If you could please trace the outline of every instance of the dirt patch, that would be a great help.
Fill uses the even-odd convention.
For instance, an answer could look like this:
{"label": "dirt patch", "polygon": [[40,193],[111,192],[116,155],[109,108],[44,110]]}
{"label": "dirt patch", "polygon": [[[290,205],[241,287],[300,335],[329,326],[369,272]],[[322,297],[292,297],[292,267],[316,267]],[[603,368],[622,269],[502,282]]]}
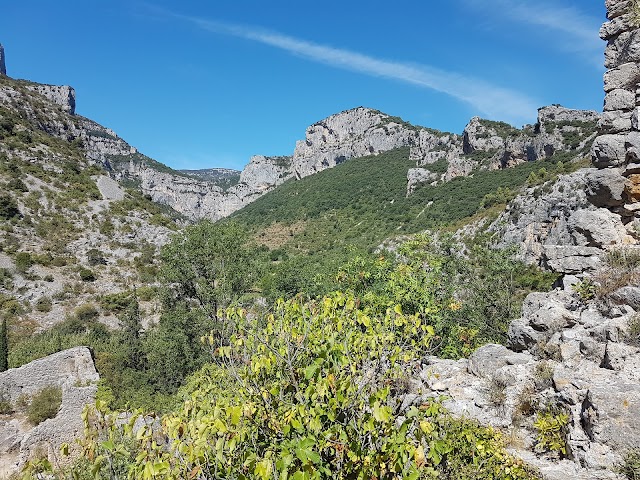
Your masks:
{"label": "dirt patch", "polygon": [[302,221],[298,221],[291,224],[287,224],[279,222],[274,223],[260,231],[256,236],[257,243],[265,246],[272,250],[282,247],[290,241],[297,235],[305,230],[306,226],[306,222]]}

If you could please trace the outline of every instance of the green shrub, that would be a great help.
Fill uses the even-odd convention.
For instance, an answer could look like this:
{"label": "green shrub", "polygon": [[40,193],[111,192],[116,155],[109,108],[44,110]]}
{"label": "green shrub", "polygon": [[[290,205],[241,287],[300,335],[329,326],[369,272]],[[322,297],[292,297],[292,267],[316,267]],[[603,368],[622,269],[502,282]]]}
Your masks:
{"label": "green shrub", "polygon": [[570,417],[566,412],[560,411],[556,408],[548,408],[538,413],[534,425],[537,432],[536,441],[537,439],[537,448],[542,451],[548,451],[559,455],[563,457],[567,455],[567,443],[568,425]]}
{"label": "green shrub", "polygon": [[618,468],[618,472],[626,476],[627,479],[632,480],[640,480],[640,448],[636,448],[629,451],[624,455],[623,460],[623,464]]}
{"label": "green shrub", "polygon": [[78,307],[74,310],[74,317],[81,322],[88,322],[95,319],[99,316],[99,313],[95,306],[91,304],[85,304]]}
{"label": "green shrub", "polygon": [[40,312],[50,312],[52,308],[52,302],[50,298],[48,297],[41,297],[36,301],[35,306],[36,310]]}
{"label": "green shrub", "polygon": [[[216,331],[202,339],[216,359],[192,377],[181,393],[184,404],[161,419],[161,432],[144,429],[136,433],[127,427],[127,434],[139,440],[131,452],[123,443],[105,445],[104,439],[115,437],[114,416],[100,402],[92,413],[87,448],[110,459],[129,457],[128,474],[134,478],[144,478],[152,457],[153,469],[165,478],[188,478],[193,471],[204,478],[301,479],[381,479],[472,478],[476,480],[520,480],[537,478],[521,463],[508,455],[499,433],[474,422],[452,418],[435,398],[401,413],[394,388],[401,384],[407,367],[427,353],[435,332],[416,315],[404,314],[399,306],[390,308],[380,315],[359,306],[354,296],[338,293],[315,302],[279,301],[270,314],[258,319],[235,307],[224,313],[225,336]],[[164,448],[154,448],[152,436],[160,434],[176,440]],[[107,468],[108,461],[93,464],[96,469]]]}
{"label": "green shrub", "polygon": [[0,219],[7,220],[19,216],[20,214],[16,201],[11,197],[7,195],[0,195]]}
{"label": "green shrub", "polygon": [[87,252],[87,260],[90,266],[102,265],[106,265],[108,263],[104,257],[104,253],[97,249],[93,248]]}
{"label": "green shrub", "polygon": [[26,273],[33,264],[33,262],[30,253],[26,252],[17,252],[15,259],[16,270],[21,273]]}
{"label": "green shrub", "polygon": [[8,183],[7,186],[8,191],[9,190],[13,190],[17,192],[23,193],[29,191],[27,187],[21,179],[13,177]]}
{"label": "green shrub", "polygon": [[87,268],[83,267],[79,270],[79,275],[81,280],[84,282],[92,282],[96,280],[97,278],[96,274],[91,270]]}
{"label": "green shrub", "polygon": [[624,335],[624,339],[625,343],[633,346],[640,347],[640,314],[634,314],[630,319],[628,325],[627,331]]}
{"label": "green shrub", "polygon": [[27,417],[30,423],[35,426],[47,419],[54,418],[57,414],[60,408],[62,401],[62,389],[57,386],[50,386],[44,388],[33,396],[27,409]]}

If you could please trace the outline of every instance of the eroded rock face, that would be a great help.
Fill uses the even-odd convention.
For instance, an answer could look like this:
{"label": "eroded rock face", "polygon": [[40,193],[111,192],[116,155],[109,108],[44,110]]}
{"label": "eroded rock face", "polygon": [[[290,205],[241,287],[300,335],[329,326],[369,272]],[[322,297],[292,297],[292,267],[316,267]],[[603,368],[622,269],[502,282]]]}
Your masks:
{"label": "eroded rock face", "polygon": [[34,427],[29,424],[20,412],[0,421],[0,472],[6,475],[17,471],[29,460],[44,453],[53,462],[54,454],[59,462],[59,449],[62,443],[72,443],[83,435],[82,411],[86,405],[94,403],[99,377],[89,350],[85,347],[75,347],[32,362],[21,367],[0,373],[0,392],[5,400],[15,406],[21,398],[33,396],[46,387],[57,386],[63,390],[62,403],[58,414]]}
{"label": "eroded rock face", "polygon": [[374,155],[397,148],[414,144],[418,136],[417,129],[395,118],[378,111],[371,109],[360,107],[333,115],[308,127],[306,131],[305,140],[297,141],[293,157],[292,168],[297,178],[301,178],[335,166],[349,159],[370,155]]}
{"label": "eroded rock face", "polygon": [[[530,294],[524,301],[522,318],[512,322],[509,332],[509,348],[499,345],[485,345],[474,352],[468,360],[451,361],[430,357],[423,363],[419,375],[413,379],[412,391],[405,396],[405,407],[419,404],[429,397],[446,395],[445,405],[453,414],[475,418],[483,424],[510,429],[518,447],[511,447],[512,452],[539,468],[545,479],[579,478],[590,479],[622,479],[614,471],[626,449],[640,446],[640,431],[636,428],[640,419],[640,349],[623,343],[624,333],[634,312],[626,300],[633,301],[633,293],[624,297],[615,311],[602,308],[598,303],[585,303],[569,291],[557,290],[552,292]],[[531,405],[554,406],[569,413],[567,436],[568,460],[559,461],[551,455],[535,455],[534,415]]]}
{"label": "eroded rock face", "polygon": [[53,102],[61,106],[64,111],[74,116],[76,104],[75,91],[71,86],[61,86],[37,84],[32,84],[27,86],[27,88],[44,96]]}
{"label": "eroded rock face", "polygon": [[[609,169],[608,173],[600,177],[602,187],[598,187],[599,194],[594,196],[593,200],[596,205],[606,207],[623,217],[626,223],[631,218],[640,216],[640,177],[636,177],[640,169],[640,96],[638,95],[640,83],[640,28],[635,10],[638,5],[633,1],[606,1],[608,21],[604,23],[599,33],[601,38],[607,42],[605,53],[605,67],[608,69],[604,77],[604,89],[606,94],[604,104],[604,113],[599,123],[599,136],[595,141],[592,148],[592,159],[595,166],[600,169]],[[607,198],[607,189],[613,184],[617,185]],[[621,193],[618,187],[620,183],[624,185]]]}
{"label": "eroded rock face", "polygon": [[5,54],[4,48],[2,44],[0,44],[0,75],[6,75],[6,71]]}

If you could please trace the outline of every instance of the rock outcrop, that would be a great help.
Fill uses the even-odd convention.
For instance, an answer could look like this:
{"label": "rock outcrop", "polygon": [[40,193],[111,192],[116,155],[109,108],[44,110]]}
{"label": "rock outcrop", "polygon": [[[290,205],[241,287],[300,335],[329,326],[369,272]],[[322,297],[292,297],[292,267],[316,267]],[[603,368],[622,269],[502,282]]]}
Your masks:
{"label": "rock outcrop", "polygon": [[[592,146],[592,156],[594,165],[607,173],[593,177],[590,196],[594,203],[600,206],[605,206],[620,215],[625,223],[631,222],[640,216],[640,43],[640,24],[637,13],[637,2],[606,0],[608,21],[600,28],[600,37],[608,42],[605,52],[605,67],[608,69],[604,76],[604,113],[599,124],[599,135]],[[606,193],[615,182],[615,187],[610,197],[606,199]],[[619,185],[623,185],[621,193]]]}
{"label": "rock outcrop", "polygon": [[480,169],[499,169],[508,168],[522,163],[544,159],[560,153],[565,154],[568,161],[586,156],[595,136],[599,116],[598,112],[568,109],[555,104],[538,109],[538,120],[535,126],[527,125],[522,130],[505,123],[487,120],[476,117],[472,118],[465,128],[462,135],[445,134],[425,129],[420,130],[415,145],[411,147],[411,159],[415,160],[418,171],[412,171],[408,177],[407,195],[411,194],[420,184],[429,183],[422,180],[431,177],[429,173],[437,173],[440,181],[448,181],[456,177],[469,175],[474,171]]}
{"label": "rock outcrop", "polygon": [[5,53],[4,48],[2,44],[0,44],[0,75],[5,75],[6,77],[6,72]]}
{"label": "rock outcrop", "polygon": [[71,115],[74,115],[76,106],[75,91],[71,86],[61,86],[38,84],[31,84],[26,87],[46,97],[53,102],[61,106],[63,110]]}
{"label": "rock outcrop", "polygon": [[296,143],[292,164],[292,169],[297,179],[301,178],[335,166],[349,159],[371,155],[376,155],[382,152],[405,146],[415,144],[418,129],[396,117],[392,117],[376,110],[362,107],[353,109],[344,111],[329,117],[310,126],[306,129],[305,140],[301,140]]}
{"label": "rock outcrop", "polygon": [[[21,367],[0,373],[0,396],[17,410],[14,414],[0,416],[0,475],[8,475],[19,470],[28,460],[40,455],[48,456],[50,461],[60,461],[59,448],[64,443],[71,443],[83,435],[82,411],[86,405],[94,403],[99,376],[96,371],[90,351],[85,347],[75,347],[32,362]],[[19,405],[26,402],[43,389],[52,386],[60,387],[62,391],[62,401],[58,414],[53,418],[46,420],[35,427],[29,424],[20,409]]]}
{"label": "rock outcrop", "polygon": [[[625,293],[613,305],[606,302],[584,302],[574,293],[563,289],[547,293],[532,293],[524,301],[522,318],[513,321],[509,331],[509,348],[499,345],[486,345],[474,352],[470,358],[457,361],[429,358],[422,366],[420,373],[413,379],[412,390],[404,399],[405,406],[418,405],[427,397],[445,395],[445,406],[454,414],[475,418],[483,424],[510,430],[511,451],[539,469],[546,480],[581,479],[622,479],[615,471],[628,449],[640,447],[640,431],[636,427],[640,421],[640,348],[625,342],[636,312],[628,303],[635,301],[633,294]],[[536,447],[535,410],[568,414],[565,430],[566,452],[560,462],[555,454],[532,453],[540,449]]]}

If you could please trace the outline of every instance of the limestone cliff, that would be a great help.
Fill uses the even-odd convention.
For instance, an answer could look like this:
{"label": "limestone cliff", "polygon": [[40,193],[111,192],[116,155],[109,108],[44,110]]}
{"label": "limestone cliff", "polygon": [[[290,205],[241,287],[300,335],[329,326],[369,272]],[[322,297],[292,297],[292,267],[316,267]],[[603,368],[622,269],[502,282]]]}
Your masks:
{"label": "limestone cliff", "polygon": [[359,107],[333,115],[310,126],[306,129],[305,140],[298,141],[294,150],[292,166],[296,178],[301,178],[335,166],[351,158],[373,155],[397,148],[414,144],[417,138],[418,129],[396,117],[392,117],[376,110]]}
{"label": "limestone cliff", "polygon": [[4,48],[2,44],[0,44],[0,75],[6,75],[6,70],[5,55]]}

